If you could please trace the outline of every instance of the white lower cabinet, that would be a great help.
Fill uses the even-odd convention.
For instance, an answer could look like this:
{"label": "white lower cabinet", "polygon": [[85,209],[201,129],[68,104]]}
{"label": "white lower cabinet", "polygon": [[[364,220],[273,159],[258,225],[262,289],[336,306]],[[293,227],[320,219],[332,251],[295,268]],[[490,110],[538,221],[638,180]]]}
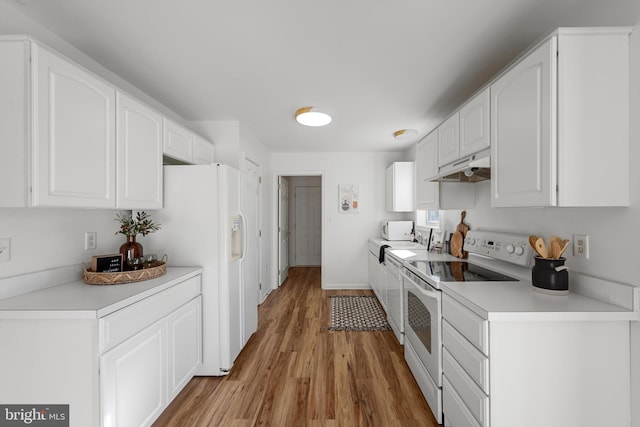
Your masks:
{"label": "white lower cabinet", "polygon": [[369,282],[376,296],[386,310],[386,293],[385,289],[386,277],[386,272],[385,265],[379,262],[379,254],[375,254],[370,251],[368,253],[368,268]]}
{"label": "white lower cabinet", "polygon": [[[13,310],[0,310],[0,335],[4,344],[0,350],[0,402],[21,404],[25,403],[68,404],[70,412],[69,427],[131,427],[150,426],[195,374],[202,364],[202,314],[201,275],[186,267],[187,273],[168,271],[164,282],[160,277],[151,288],[144,282],[111,286],[92,286],[81,283],[72,283],[26,294],[24,298],[36,302],[36,310],[27,306]],[[16,296],[18,303],[24,300]],[[41,338],[24,339],[37,336]]]}
{"label": "white lower cabinet", "polygon": [[150,426],[153,422],[193,376],[201,363],[202,348],[201,333],[201,298],[198,297],[109,351],[100,357],[102,413],[102,427]]}
{"label": "white lower cabinet", "polygon": [[100,357],[102,415],[102,427],[116,426],[121,427],[129,426],[133,427],[150,425],[161,413],[167,403],[167,384],[166,331],[165,322],[158,322],[128,340]]}
{"label": "white lower cabinet", "polygon": [[168,338],[168,385],[169,401],[175,397],[195,374],[202,362],[202,310],[201,297],[185,305],[170,315],[167,320]]}
{"label": "white lower cabinet", "polygon": [[443,408],[445,427],[599,427],[605,425],[630,426],[630,378],[629,321],[607,320],[571,321],[560,315],[557,319],[533,320],[519,314],[508,320],[501,311],[502,320],[489,320],[480,316],[445,292],[443,299]]}

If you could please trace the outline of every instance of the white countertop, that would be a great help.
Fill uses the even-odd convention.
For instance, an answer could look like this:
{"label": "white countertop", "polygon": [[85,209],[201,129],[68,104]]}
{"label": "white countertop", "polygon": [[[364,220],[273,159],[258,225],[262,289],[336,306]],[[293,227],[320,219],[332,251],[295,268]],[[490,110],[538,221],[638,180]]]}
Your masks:
{"label": "white countertop", "polygon": [[194,267],[169,267],[165,275],[155,279],[132,283],[113,285],[88,285],[81,280],[70,282],[12,297],[0,300],[0,319],[15,319],[42,318],[61,319],[80,318],[93,319],[103,317],[120,309],[162,291],[202,272],[202,268]]}
{"label": "white countertop", "polygon": [[[640,320],[640,312],[608,303],[573,292],[566,295],[550,295],[536,291],[529,280],[518,281],[482,282],[441,282],[442,291],[466,306],[480,316],[491,321],[595,321]],[[417,248],[387,249],[387,253],[404,262],[415,260],[444,261],[458,260],[450,254],[429,252],[423,247]],[[578,274],[574,273],[570,279],[578,281]]]}
{"label": "white countertop", "polygon": [[640,320],[640,312],[635,312],[625,308],[610,304],[572,292],[567,295],[550,295],[536,291],[529,281],[512,282],[470,282],[442,283],[443,292],[451,296],[480,316],[491,321],[595,321]]}

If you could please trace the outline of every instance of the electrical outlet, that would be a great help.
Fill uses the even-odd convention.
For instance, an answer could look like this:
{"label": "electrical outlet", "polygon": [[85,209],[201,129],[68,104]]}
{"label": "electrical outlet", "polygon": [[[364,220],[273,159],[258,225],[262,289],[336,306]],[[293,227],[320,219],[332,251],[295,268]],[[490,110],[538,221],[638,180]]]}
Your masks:
{"label": "electrical outlet", "polygon": [[575,234],[573,236],[573,253],[574,257],[589,259],[589,235]]}
{"label": "electrical outlet", "polygon": [[11,239],[9,238],[0,238],[0,262],[6,262],[10,261],[11,257]]}
{"label": "electrical outlet", "polygon": [[85,250],[89,250],[96,249],[97,247],[97,232],[86,232],[85,235]]}

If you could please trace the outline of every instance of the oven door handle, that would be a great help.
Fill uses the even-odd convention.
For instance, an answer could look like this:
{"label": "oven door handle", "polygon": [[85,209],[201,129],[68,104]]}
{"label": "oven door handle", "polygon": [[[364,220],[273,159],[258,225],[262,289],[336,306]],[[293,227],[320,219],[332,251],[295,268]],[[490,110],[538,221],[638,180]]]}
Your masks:
{"label": "oven door handle", "polygon": [[406,279],[413,284],[414,284],[414,287],[418,289],[422,294],[430,298],[436,299],[440,296],[438,291],[433,291],[427,290],[420,286],[410,277],[403,272],[401,270],[400,274]]}

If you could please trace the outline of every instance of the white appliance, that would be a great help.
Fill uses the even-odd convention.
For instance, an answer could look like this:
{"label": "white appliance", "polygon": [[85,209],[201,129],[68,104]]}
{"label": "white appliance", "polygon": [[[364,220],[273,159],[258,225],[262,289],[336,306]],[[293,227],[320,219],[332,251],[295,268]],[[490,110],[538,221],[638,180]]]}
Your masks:
{"label": "white appliance", "polygon": [[442,299],[441,284],[449,282],[472,282],[513,281],[526,280],[534,253],[529,245],[527,236],[502,233],[469,231],[464,242],[464,249],[469,252],[469,259],[459,259],[447,254],[436,254],[426,251],[410,250],[416,254],[405,259],[402,271],[404,292],[404,334],[405,358],[438,423],[442,423],[443,411],[442,390],[443,378],[442,355]]}
{"label": "white appliance", "polygon": [[246,222],[240,210],[240,175],[238,170],[223,164],[204,165],[164,165],[164,208],[153,215],[161,225],[161,230],[145,237],[145,251],[167,254],[169,266],[201,266],[203,270],[202,283],[203,305],[203,365],[198,375],[222,376],[228,373],[240,351],[256,329],[255,325],[244,324],[246,318],[257,318],[257,307],[252,302],[256,299],[246,297],[242,284],[241,263],[245,253],[246,238],[244,234]]}
{"label": "white appliance", "polygon": [[385,239],[391,241],[413,240],[413,221],[394,221],[386,220],[381,222],[381,236]]}

